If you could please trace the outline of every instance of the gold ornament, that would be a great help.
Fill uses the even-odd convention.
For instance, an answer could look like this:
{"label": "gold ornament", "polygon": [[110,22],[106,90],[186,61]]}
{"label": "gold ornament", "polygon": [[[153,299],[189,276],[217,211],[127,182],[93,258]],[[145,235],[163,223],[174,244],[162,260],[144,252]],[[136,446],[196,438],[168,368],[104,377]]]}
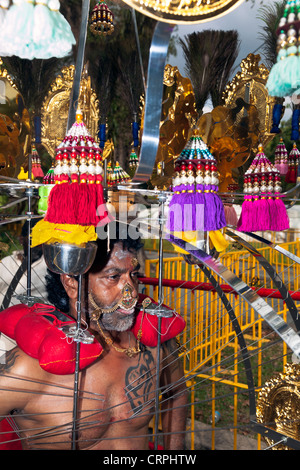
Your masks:
{"label": "gold ornament", "polygon": [[241,4],[245,0],[179,0],[164,1],[162,0],[123,0],[126,4],[132,7],[141,13],[151,17],[162,22],[178,24],[198,23],[208,21],[226,14]]}
{"label": "gold ornament", "polygon": [[259,141],[265,146],[276,135],[270,133],[272,126],[272,112],[277,99],[269,96],[265,85],[268,77],[269,72],[263,64],[259,64],[260,55],[249,54],[240,64],[241,69],[227,86],[223,94],[224,105],[217,106],[209,113],[203,114],[198,121],[197,126],[204,140],[217,160],[220,173],[220,181],[219,188],[220,192],[227,192],[236,186],[238,173],[237,169],[246,163],[252,152],[256,153]]}
{"label": "gold ornament", "polygon": [[24,165],[27,157],[31,150],[31,134],[30,117],[28,111],[25,107],[24,101],[13,80],[3,66],[2,60],[0,58],[0,175],[17,178],[21,169]]}
{"label": "gold ornament", "polygon": [[[42,105],[41,122],[41,137],[42,143],[50,155],[54,158],[57,145],[62,142],[66,134],[67,124],[69,111],[70,97],[74,79],[75,66],[71,66],[62,68],[61,72],[52,83],[48,93]],[[82,112],[84,122],[89,132],[93,136],[97,136],[98,131],[99,111],[99,103],[96,95],[91,86],[91,81],[88,75],[87,68],[85,67],[81,78],[80,91],[78,106]]]}
{"label": "gold ornament", "polygon": [[[265,383],[258,396],[256,414],[258,423],[264,424],[267,427],[296,440],[300,440],[300,364],[292,363],[286,365],[283,372],[275,375]],[[267,444],[273,446],[272,449],[279,450],[288,450],[289,448],[282,443],[274,446],[274,441],[266,437]]]}

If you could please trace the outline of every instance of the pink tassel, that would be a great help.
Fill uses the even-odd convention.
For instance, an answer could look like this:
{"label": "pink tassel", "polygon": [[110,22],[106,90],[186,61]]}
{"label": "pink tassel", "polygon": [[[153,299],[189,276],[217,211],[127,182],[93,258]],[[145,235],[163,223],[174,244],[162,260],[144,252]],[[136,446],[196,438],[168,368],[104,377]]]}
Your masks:
{"label": "pink tassel", "polygon": [[270,230],[282,231],[285,230],[289,229],[289,220],[285,206],[280,196],[278,194],[276,197],[272,198],[272,210],[271,214],[274,215],[272,218],[273,223],[276,228],[271,228]]}
{"label": "pink tassel", "polygon": [[286,175],[288,171],[288,164],[286,163],[277,163],[279,164],[275,164],[276,169],[277,168],[281,175]]}
{"label": "pink tassel", "polygon": [[266,195],[263,195],[258,199],[257,204],[258,209],[257,209],[255,225],[257,227],[256,230],[263,231],[272,229],[270,227],[271,222],[270,207],[269,200]]}
{"label": "pink tassel", "polygon": [[229,225],[236,227],[238,222],[238,219],[237,214],[233,205],[229,204],[224,204],[224,210],[225,214],[226,224]]}
{"label": "pink tassel", "polygon": [[240,217],[238,221],[237,228],[240,231],[246,232],[250,232],[252,231],[253,223],[253,218],[252,197],[250,196],[245,196],[245,199],[242,205],[242,209]]}

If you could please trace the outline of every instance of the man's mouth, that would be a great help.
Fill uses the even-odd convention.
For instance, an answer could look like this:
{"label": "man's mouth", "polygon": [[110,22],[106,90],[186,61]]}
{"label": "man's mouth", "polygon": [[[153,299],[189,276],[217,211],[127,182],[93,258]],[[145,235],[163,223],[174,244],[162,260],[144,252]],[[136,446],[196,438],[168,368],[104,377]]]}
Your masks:
{"label": "man's mouth", "polygon": [[[118,304],[117,312],[118,310],[118,312],[126,315],[127,314],[129,315],[134,313],[137,302],[137,299],[131,299],[131,301],[129,302],[122,302]],[[125,303],[126,305],[123,304]]]}
{"label": "man's mouth", "polygon": [[125,315],[130,315],[134,313],[135,309],[135,307],[131,308],[132,309],[127,309],[119,307],[117,310],[117,312]]}

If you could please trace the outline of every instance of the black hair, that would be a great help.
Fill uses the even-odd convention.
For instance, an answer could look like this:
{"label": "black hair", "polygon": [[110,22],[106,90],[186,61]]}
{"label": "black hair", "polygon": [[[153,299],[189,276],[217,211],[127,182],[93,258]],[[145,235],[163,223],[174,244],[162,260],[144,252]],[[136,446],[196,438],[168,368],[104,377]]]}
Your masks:
{"label": "black hair", "polygon": [[[125,237],[124,226],[116,222],[113,222],[114,226],[114,233],[110,229],[111,239],[109,236],[109,251],[108,248],[108,240],[103,238],[103,239],[98,238],[95,243],[97,244],[97,250],[94,262],[89,271],[90,272],[96,272],[102,270],[109,260],[111,252],[116,244],[121,243],[124,250],[135,252],[142,248],[143,244],[141,241],[140,237],[130,237],[127,231],[127,237]],[[69,298],[60,280],[60,275],[53,272],[48,269],[45,278],[48,301],[63,313],[68,313],[69,309]]]}

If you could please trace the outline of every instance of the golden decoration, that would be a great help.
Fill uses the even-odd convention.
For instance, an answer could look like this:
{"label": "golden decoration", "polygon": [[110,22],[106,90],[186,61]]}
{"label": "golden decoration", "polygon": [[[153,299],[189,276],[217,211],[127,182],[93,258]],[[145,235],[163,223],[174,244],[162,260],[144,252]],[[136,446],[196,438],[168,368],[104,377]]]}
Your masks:
{"label": "golden decoration", "polygon": [[151,183],[159,188],[169,185],[174,171],[173,161],[181,152],[185,146],[190,136],[192,124],[196,122],[198,115],[195,105],[195,98],[193,88],[190,79],[182,77],[177,67],[173,67],[168,64],[165,67],[163,83],[164,85],[162,103],[162,110],[160,126],[160,136],[154,172],[151,178]]}
{"label": "golden decoration", "polygon": [[[270,380],[265,383],[258,396],[256,413],[257,421],[265,426],[296,440],[300,440],[300,365],[295,363],[290,363],[285,366],[283,373],[276,374]],[[291,449],[283,444],[274,445],[274,441],[265,437],[267,444],[276,450],[288,450]]]}
{"label": "golden decoration", "polygon": [[[73,65],[68,67],[63,68],[60,75],[54,80],[46,97],[42,105],[41,122],[41,140],[50,155],[54,158],[56,146],[63,141],[67,131],[67,125],[69,110],[70,97],[72,89],[75,69]],[[96,94],[91,87],[91,81],[87,71],[87,67],[85,67],[82,74],[78,104],[83,114],[83,120],[90,134],[97,140],[99,115],[98,102]]]}
{"label": "golden decoration", "polygon": [[241,4],[245,0],[172,0],[168,1],[160,0],[122,0],[128,5],[143,14],[151,17],[162,22],[178,24],[198,23],[208,21],[226,14]]}
{"label": "golden decoration", "polygon": [[[31,148],[31,134],[30,117],[28,111],[25,107],[24,101],[15,84],[4,67],[0,58],[0,174],[4,176],[12,177],[16,178],[25,162],[25,160],[29,153]],[[21,116],[20,109],[22,110]]]}
{"label": "golden decoration", "polygon": [[242,98],[250,104],[255,106],[258,112],[259,121],[260,141],[264,147],[271,140],[273,139],[274,135],[270,132],[272,128],[272,117],[274,105],[278,102],[276,98],[269,95],[266,86],[265,87],[269,75],[269,71],[264,65],[259,63],[261,58],[259,54],[256,55],[251,53],[246,58],[242,60],[240,65],[241,71],[237,73],[231,82],[226,87],[223,95],[223,99],[226,105],[231,108],[235,107],[235,103],[238,98]]}
{"label": "golden decoration", "polygon": [[259,64],[260,55],[249,54],[240,64],[241,69],[227,86],[223,95],[224,106],[218,106],[209,113],[202,115],[197,124],[200,133],[218,162],[218,169],[221,174],[219,188],[220,192],[226,192],[236,185],[237,181],[233,176],[236,169],[246,163],[252,152],[256,153],[259,142],[265,146],[275,135],[270,133],[272,122],[272,113],[276,98],[269,96],[265,86],[269,73],[265,66]]}

